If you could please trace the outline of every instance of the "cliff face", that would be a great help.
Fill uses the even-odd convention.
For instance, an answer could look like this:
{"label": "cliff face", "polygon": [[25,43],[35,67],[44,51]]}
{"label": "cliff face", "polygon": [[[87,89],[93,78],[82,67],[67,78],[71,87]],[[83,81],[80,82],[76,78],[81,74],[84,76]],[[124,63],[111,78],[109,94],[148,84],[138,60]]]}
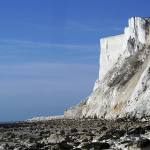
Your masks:
{"label": "cliff face", "polygon": [[150,116],[150,18],[133,17],[129,19],[128,23],[128,27],[124,28],[124,33],[120,35],[104,38],[100,40],[101,53],[100,54],[100,60],[99,79],[95,83],[93,91],[91,95],[85,100],[79,104],[69,109],[64,113],[65,117],[69,118],[73,118],[92,117],[96,116],[99,118],[105,118],[110,119],[118,117],[123,117],[127,115],[132,116],[141,117],[146,116]]}

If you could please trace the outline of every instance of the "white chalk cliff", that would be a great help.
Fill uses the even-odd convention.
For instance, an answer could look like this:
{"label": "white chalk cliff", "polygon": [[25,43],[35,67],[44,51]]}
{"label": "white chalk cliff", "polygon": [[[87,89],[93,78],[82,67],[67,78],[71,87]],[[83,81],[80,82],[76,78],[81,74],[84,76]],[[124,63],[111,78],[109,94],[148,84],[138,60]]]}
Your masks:
{"label": "white chalk cliff", "polygon": [[83,101],[79,104],[65,111],[64,116],[68,118],[96,117],[110,119],[119,117],[123,117],[128,115],[133,116],[140,118],[146,116],[150,116],[150,18],[133,17],[128,20],[128,27],[124,28],[124,33],[120,35],[109,37],[104,38],[100,40],[100,45],[101,49],[100,56],[100,61],[99,78],[96,82],[92,93],[87,99]]}

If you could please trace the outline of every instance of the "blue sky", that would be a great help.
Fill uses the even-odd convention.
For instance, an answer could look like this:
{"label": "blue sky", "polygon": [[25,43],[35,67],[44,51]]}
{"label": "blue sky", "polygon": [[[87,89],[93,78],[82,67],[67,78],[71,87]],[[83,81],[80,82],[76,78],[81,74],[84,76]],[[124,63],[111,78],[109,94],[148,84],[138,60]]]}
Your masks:
{"label": "blue sky", "polygon": [[65,109],[77,103],[82,99],[89,95],[92,90],[94,82],[98,76],[99,43],[99,39],[104,36],[112,35],[122,33],[124,27],[127,23],[128,18],[132,16],[150,16],[149,8],[150,4],[149,0],[91,0],[23,0],[25,1],[15,0],[11,1],[5,0],[0,0],[0,121],[17,120],[21,120],[42,115],[57,115],[62,114]]}

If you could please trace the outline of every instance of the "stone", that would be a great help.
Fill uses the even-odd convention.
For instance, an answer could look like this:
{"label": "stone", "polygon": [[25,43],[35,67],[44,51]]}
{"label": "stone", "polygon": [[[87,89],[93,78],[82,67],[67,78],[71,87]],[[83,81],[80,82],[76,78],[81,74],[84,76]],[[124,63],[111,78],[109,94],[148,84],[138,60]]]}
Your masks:
{"label": "stone", "polygon": [[97,142],[93,143],[93,146],[94,150],[107,149],[111,148],[110,147],[110,145],[108,143],[104,142]]}
{"label": "stone", "polygon": [[3,144],[1,145],[0,146],[0,150],[5,150],[6,148],[7,147]]}
{"label": "stone", "polygon": [[138,134],[145,134],[145,129],[141,127],[135,127],[137,128],[133,128],[129,129],[128,134],[128,135],[135,134],[135,135]]}
{"label": "stone", "polygon": [[73,146],[71,144],[67,143],[61,143],[60,145],[60,149],[69,150],[73,149]]}
{"label": "stone", "polygon": [[85,149],[89,149],[93,147],[92,143],[88,142],[82,142],[78,147],[78,148]]}
{"label": "stone", "polygon": [[93,148],[95,150],[107,149],[111,146],[107,143],[103,142],[96,142],[92,143],[88,142],[85,142],[81,143],[78,147],[78,148],[85,149],[92,149]]}
{"label": "stone", "polygon": [[137,143],[137,147],[140,148],[148,147],[149,146],[150,148],[150,140],[148,139],[140,139]]}
{"label": "stone", "polygon": [[75,133],[79,131],[75,128],[71,128],[70,132],[73,133]]}
{"label": "stone", "polygon": [[51,134],[49,138],[48,136],[47,143],[53,144],[57,144],[61,143],[65,141],[65,138],[63,136],[56,134]]}

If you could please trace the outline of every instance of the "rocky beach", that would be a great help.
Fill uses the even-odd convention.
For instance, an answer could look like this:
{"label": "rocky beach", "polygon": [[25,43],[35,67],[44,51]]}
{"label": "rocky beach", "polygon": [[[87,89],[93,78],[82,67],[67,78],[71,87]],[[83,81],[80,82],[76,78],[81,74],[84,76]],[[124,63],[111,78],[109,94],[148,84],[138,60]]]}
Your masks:
{"label": "rocky beach", "polygon": [[1,0],[0,3],[0,100],[0,150],[150,150],[150,12],[150,0],[127,0],[123,1],[119,0],[96,0],[92,1],[84,0],[35,0],[25,1],[13,0],[7,1]]}
{"label": "rocky beach", "polygon": [[116,150],[150,150],[150,122],[147,118],[140,120],[133,118],[125,118],[114,120],[109,120],[99,119],[95,118],[73,119],[55,119],[43,121],[28,121],[12,123],[6,123],[0,124],[0,150],[74,150],[99,150],[103,149]]}

